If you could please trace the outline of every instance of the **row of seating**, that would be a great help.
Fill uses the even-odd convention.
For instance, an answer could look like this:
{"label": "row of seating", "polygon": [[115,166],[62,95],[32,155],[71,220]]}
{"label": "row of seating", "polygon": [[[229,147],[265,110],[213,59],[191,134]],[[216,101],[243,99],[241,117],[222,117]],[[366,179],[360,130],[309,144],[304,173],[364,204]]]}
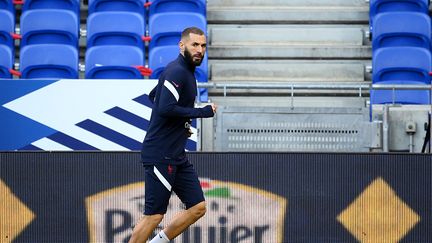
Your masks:
{"label": "row of seating", "polygon": [[[432,28],[430,16],[428,14],[429,4],[429,0],[370,0],[370,25],[372,40],[372,70],[373,68],[372,80],[373,84],[391,84],[404,85],[431,84],[431,79],[429,73],[432,69],[432,57],[431,53],[432,43]],[[430,104],[430,92],[426,90],[371,90],[371,104],[397,103],[408,104]]]}
{"label": "row of seating", "polygon": [[[85,60],[86,64],[86,78],[137,78],[140,74],[130,66],[143,66],[145,57],[139,62],[139,56],[144,55],[143,48],[143,40],[148,40],[148,65],[152,71],[150,78],[158,78],[167,64],[176,58],[179,52],[178,42],[180,41],[181,33],[186,27],[195,26],[207,31],[205,2],[201,0],[156,0],[151,3],[148,13],[135,5],[136,1],[127,2],[108,0],[94,0],[89,2],[89,14],[87,22],[87,48]],[[196,77],[199,82],[208,82],[208,59],[206,55],[202,65],[196,69]],[[207,93],[204,89],[200,91],[202,101],[207,99]],[[144,37],[146,30],[146,16],[148,16],[148,37]],[[136,55],[123,55],[127,51]],[[121,53],[112,49],[122,49]],[[106,53],[110,53],[111,58],[106,57]]]}
{"label": "row of seating", "polygon": [[[150,4],[144,0],[89,0],[89,15],[87,19],[87,47],[85,57],[85,78],[110,79],[108,78],[123,79],[142,78],[143,74],[151,75],[143,68],[147,59],[145,41],[150,41],[148,45],[148,63],[153,72],[150,78],[158,78],[160,74],[168,63],[176,58],[179,52],[178,45],[182,30],[187,27],[196,26],[206,31],[206,17],[205,0],[154,0],[148,9],[144,7]],[[20,62],[21,78],[79,78],[79,46],[79,0],[26,0],[20,20],[21,33],[20,50]],[[0,26],[6,26],[1,33],[0,51],[3,55],[0,65],[0,78],[11,78],[12,68],[14,64],[14,41],[11,37],[15,27],[14,8],[2,9],[8,21],[1,21]],[[196,75],[198,81],[207,83],[208,69],[208,59],[206,55],[202,65],[197,68]],[[204,89],[200,91],[202,100],[207,100],[207,93]],[[149,36],[145,36],[147,28]]]}

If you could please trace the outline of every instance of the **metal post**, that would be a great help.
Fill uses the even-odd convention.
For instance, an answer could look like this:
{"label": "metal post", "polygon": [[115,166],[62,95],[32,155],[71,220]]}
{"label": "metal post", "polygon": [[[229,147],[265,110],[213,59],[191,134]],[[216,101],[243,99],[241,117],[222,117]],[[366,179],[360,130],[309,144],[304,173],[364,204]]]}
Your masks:
{"label": "metal post", "polygon": [[389,138],[389,107],[386,103],[386,105],[384,105],[383,123],[383,152],[389,152],[389,144],[388,146]]}

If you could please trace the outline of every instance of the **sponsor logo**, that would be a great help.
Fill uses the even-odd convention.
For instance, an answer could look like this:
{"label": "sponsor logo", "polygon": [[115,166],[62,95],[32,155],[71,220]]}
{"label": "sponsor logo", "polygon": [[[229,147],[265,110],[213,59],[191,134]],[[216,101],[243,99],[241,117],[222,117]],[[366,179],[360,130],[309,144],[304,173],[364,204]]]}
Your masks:
{"label": "sponsor logo", "polygon": [[[205,180],[201,179],[201,183],[207,202],[207,214],[172,241],[176,243],[201,242],[216,243],[225,242],[283,242],[283,235],[286,199],[277,195],[245,185],[227,182]],[[124,242],[129,238],[132,232],[131,227],[138,222],[144,210],[144,183],[134,183],[104,191],[86,198],[86,208],[91,242]],[[173,194],[166,214],[161,224],[156,228],[156,233],[165,227],[177,212],[185,208],[177,196]]]}

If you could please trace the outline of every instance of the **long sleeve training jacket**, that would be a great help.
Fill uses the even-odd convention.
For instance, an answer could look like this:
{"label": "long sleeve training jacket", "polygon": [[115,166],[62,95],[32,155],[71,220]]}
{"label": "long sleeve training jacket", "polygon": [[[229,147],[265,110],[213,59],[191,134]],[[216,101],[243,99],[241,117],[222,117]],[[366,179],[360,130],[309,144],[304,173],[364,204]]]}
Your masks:
{"label": "long sleeve training jacket", "polygon": [[209,105],[202,108],[194,108],[195,100],[197,93],[196,79],[194,75],[195,67],[187,63],[184,57],[180,54],[177,59],[167,65],[163,73],[161,74],[157,85],[150,94],[150,100],[154,103],[149,126],[145,139],[144,138],[141,154],[143,164],[154,164],[158,163],[171,164],[180,164],[186,160],[185,150],[184,150],[189,134],[188,133],[192,118],[199,118],[212,117],[214,114],[211,106]]}

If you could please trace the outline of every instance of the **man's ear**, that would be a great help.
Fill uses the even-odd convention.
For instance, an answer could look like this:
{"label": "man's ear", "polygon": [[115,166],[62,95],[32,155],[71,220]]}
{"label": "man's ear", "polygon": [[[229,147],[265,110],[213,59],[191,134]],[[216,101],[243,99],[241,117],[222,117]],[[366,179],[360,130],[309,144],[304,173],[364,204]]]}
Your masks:
{"label": "man's ear", "polygon": [[181,52],[184,53],[185,47],[184,43],[181,41],[179,43],[179,47]]}

